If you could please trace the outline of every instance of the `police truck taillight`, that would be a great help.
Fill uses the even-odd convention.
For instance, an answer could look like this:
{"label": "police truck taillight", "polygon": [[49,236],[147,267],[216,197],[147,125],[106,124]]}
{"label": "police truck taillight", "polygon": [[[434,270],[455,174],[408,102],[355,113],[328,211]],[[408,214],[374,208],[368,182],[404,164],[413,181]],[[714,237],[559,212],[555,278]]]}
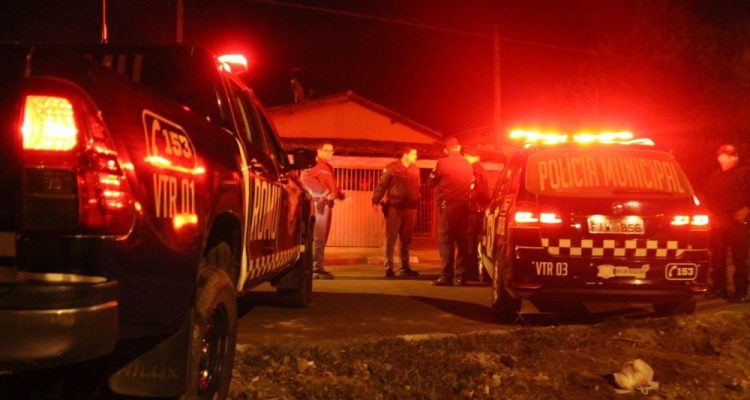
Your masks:
{"label": "police truck taillight", "polygon": [[519,202],[513,214],[513,219],[512,224],[519,226],[537,226],[541,225],[546,226],[554,226],[562,223],[561,214],[556,211],[545,208],[540,208],[539,204],[533,203]]}
{"label": "police truck taillight", "polygon": [[26,231],[56,232],[85,235],[123,235],[129,233],[134,220],[133,202],[124,173],[120,166],[116,152],[107,131],[89,98],[77,86],[64,81],[39,78],[30,79],[24,94],[20,131],[22,135],[24,152],[24,177],[22,225]]}
{"label": "police truck taillight", "polygon": [[705,214],[695,214],[691,215],[687,214],[679,214],[673,216],[670,224],[674,227],[688,227],[692,230],[709,230],[709,216]]}
{"label": "police truck taillight", "polygon": [[74,118],[72,104],[64,97],[28,95],[25,99],[24,106],[23,122],[21,130],[23,135],[23,148],[30,150],[58,150],[62,151],[71,150],[76,144],[78,132]]}

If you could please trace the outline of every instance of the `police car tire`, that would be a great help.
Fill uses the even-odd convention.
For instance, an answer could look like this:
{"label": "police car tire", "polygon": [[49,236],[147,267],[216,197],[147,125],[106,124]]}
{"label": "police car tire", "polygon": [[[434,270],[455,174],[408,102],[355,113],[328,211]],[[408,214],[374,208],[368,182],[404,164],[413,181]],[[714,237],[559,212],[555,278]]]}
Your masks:
{"label": "police car tire", "polygon": [[192,338],[187,368],[187,389],[183,399],[225,399],[228,393],[234,358],[237,333],[237,308],[234,287],[227,273],[220,269],[207,265],[202,267],[199,278],[199,286],[193,310],[190,329]]}
{"label": "police car tire", "polygon": [[653,304],[654,310],[656,315],[663,316],[686,315],[692,314],[694,311],[696,306],[696,302],[692,300],[677,302],[669,302],[655,303]]}
{"label": "police car tire", "polygon": [[515,321],[521,308],[521,300],[513,297],[509,294],[505,288],[504,283],[502,278],[503,274],[504,263],[501,251],[498,251],[495,258],[495,268],[492,286],[492,293],[491,308],[500,322],[507,323],[511,323]]}
{"label": "police car tire", "polygon": [[285,307],[300,308],[304,308],[310,303],[312,295],[313,277],[313,261],[312,252],[313,246],[314,224],[308,222],[305,235],[305,249],[297,261],[291,273],[301,274],[298,288],[277,288],[277,296],[280,304]]}

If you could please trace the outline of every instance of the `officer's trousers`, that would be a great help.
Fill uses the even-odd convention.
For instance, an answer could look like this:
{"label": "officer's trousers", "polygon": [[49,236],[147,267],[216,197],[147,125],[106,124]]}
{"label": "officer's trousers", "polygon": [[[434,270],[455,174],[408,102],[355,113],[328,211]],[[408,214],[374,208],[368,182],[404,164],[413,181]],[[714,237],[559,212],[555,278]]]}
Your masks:
{"label": "officer's trousers", "polygon": [[483,222],[484,213],[483,211],[471,210],[467,217],[467,249],[466,268],[464,276],[467,281],[472,280],[478,280],[479,277],[478,244],[479,233]]}
{"label": "officer's trousers", "polygon": [[727,257],[728,253],[727,249],[731,249],[732,259],[735,270],[733,277],[735,292],[735,296],[743,297],[747,294],[748,286],[748,229],[747,225],[736,223],[729,223],[719,227],[712,232],[713,236],[712,257],[712,282],[714,290],[721,290],[726,291],[727,279]]}
{"label": "officer's trousers", "polygon": [[[469,208],[467,202],[440,202],[438,206],[439,212],[439,251],[441,259],[441,276],[446,279],[450,279],[463,277],[468,250],[467,239],[467,217]],[[458,252],[457,257],[455,253],[456,248]]]}
{"label": "officer's trousers", "polygon": [[397,238],[400,242],[400,253],[401,269],[409,269],[409,253],[417,215],[417,209],[413,208],[397,208],[390,206],[387,213],[386,220],[386,241],[385,252],[386,268],[393,268],[394,249]]}
{"label": "officer's trousers", "polygon": [[332,213],[332,201],[326,200],[315,200],[315,221],[313,247],[313,269],[316,273],[324,270],[324,254],[327,240],[330,232]]}

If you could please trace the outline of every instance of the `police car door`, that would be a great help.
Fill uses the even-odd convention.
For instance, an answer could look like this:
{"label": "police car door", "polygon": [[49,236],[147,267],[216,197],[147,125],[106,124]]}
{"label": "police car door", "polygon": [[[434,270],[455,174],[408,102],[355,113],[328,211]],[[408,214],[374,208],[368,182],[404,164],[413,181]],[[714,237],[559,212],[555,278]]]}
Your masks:
{"label": "police car door", "polygon": [[262,128],[257,119],[257,115],[253,101],[243,86],[225,77],[225,81],[232,103],[233,114],[238,131],[238,138],[245,158],[243,162],[244,202],[243,241],[245,245],[242,258],[243,269],[240,274],[240,290],[244,284],[271,272],[274,268],[273,261],[277,252],[276,237],[276,228],[279,215],[280,191],[274,182],[277,178],[273,161],[266,154]]}
{"label": "police car door", "polygon": [[300,220],[301,210],[300,200],[305,197],[301,187],[293,177],[293,173],[286,154],[278,139],[277,132],[258,104],[256,108],[259,120],[264,130],[268,156],[273,159],[276,170],[276,178],[273,183],[280,195],[279,204],[279,212],[275,227],[277,246],[277,253],[273,263],[274,268],[281,268],[292,263],[298,257],[301,234],[301,224]]}

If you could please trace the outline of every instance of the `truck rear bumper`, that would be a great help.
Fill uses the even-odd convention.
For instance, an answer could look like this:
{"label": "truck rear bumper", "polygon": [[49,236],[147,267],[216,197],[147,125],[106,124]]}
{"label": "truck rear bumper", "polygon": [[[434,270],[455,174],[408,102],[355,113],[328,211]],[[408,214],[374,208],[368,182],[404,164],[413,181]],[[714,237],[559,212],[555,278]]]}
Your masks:
{"label": "truck rear bumper", "polygon": [[100,357],[109,353],[114,349],[118,333],[117,283],[103,278],[69,274],[41,274],[20,272],[13,282],[0,284],[0,366],[0,370],[24,370],[62,366]]}

